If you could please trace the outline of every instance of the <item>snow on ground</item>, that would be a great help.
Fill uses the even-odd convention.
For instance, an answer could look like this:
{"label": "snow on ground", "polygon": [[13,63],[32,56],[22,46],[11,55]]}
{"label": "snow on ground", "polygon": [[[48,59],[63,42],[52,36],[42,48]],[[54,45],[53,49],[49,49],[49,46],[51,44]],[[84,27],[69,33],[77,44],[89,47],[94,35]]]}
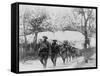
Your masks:
{"label": "snow on ground", "polygon": [[89,67],[96,67],[96,62],[95,55],[93,55],[91,61],[90,59],[88,63],[85,63],[84,61],[84,57],[80,57],[76,59],[71,60],[73,61],[67,62],[65,63],[67,64],[63,64],[63,62],[61,58],[59,58],[61,57],[57,58],[57,62],[56,67],[53,66],[53,62],[52,64],[50,57],[47,62],[47,67],[45,68],[43,68],[43,66],[40,62],[39,60],[29,60],[24,63],[20,62],[19,65],[19,71],[31,71],[42,70],[46,70],[59,69],[65,69],[76,68]]}
{"label": "snow on ground", "polygon": [[83,61],[74,67],[80,68],[85,67],[85,68],[88,67],[96,67],[96,59],[94,57],[92,60],[92,58],[87,62],[89,63],[86,63]]}
{"label": "snow on ground", "polygon": [[[19,65],[19,70],[22,71],[28,71],[41,70],[46,70],[59,69],[63,69],[76,68],[89,67],[96,67],[96,57],[95,48],[93,49],[92,47],[90,50],[89,48],[85,56],[81,57],[83,56],[76,58],[78,59],[73,59],[72,61],[68,62],[67,61],[65,65],[64,65],[62,60],[61,57],[58,57],[57,60],[56,64],[57,63],[56,67],[53,67],[53,63],[52,63],[50,58],[48,59],[47,64],[47,68],[44,69],[43,66],[38,59],[36,60],[28,60],[24,63],[20,62]],[[84,62],[84,58],[87,58],[88,55],[89,57],[88,56],[89,62],[87,63]]]}
{"label": "snow on ground", "polygon": [[32,60],[26,61],[25,63],[21,63],[21,61],[19,65],[19,70],[22,71],[26,71],[39,70],[44,70],[57,69],[63,69],[74,68],[78,63],[82,62],[84,58],[82,57],[81,57],[77,59],[72,60],[71,62],[67,62],[66,64],[63,64],[62,60],[59,56],[59,58],[57,58],[57,62],[56,67],[53,67],[53,64],[50,59],[48,59],[47,64],[47,68],[44,69],[42,64],[41,64],[39,60]]}

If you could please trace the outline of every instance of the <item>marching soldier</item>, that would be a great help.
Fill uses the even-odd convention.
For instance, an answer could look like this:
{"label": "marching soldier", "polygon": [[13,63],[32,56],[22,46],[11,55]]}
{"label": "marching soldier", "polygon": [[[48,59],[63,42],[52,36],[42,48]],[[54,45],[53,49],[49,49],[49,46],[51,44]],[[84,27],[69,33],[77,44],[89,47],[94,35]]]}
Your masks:
{"label": "marching soldier", "polygon": [[47,61],[49,54],[50,49],[50,45],[48,41],[47,42],[48,37],[47,36],[43,36],[43,40],[40,45],[39,53],[40,61],[43,65],[44,68],[46,68]]}
{"label": "marching soldier", "polygon": [[56,66],[57,54],[58,56],[59,51],[59,47],[57,43],[57,40],[53,40],[53,42],[51,46],[51,61],[52,61],[54,66]]}

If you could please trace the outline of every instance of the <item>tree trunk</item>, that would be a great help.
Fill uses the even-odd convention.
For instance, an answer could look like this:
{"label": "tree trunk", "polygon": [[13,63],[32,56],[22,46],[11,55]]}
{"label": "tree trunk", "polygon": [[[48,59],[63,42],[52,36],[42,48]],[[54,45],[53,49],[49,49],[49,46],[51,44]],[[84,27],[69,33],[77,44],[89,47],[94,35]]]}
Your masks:
{"label": "tree trunk", "polygon": [[86,50],[87,48],[88,41],[87,43],[88,38],[87,27],[87,20],[85,20],[85,23],[84,27],[85,29],[84,34],[85,38],[84,47]]}
{"label": "tree trunk", "polygon": [[85,37],[84,48],[87,49],[87,31],[85,31]]}
{"label": "tree trunk", "polygon": [[27,48],[26,49],[27,45],[27,40],[26,35],[24,35],[25,41],[25,52]]}
{"label": "tree trunk", "polygon": [[[85,51],[87,51],[88,46],[87,48],[88,42],[88,38],[87,25],[87,20],[85,20],[85,24],[84,28],[85,28],[84,34],[85,38],[84,47]],[[87,52],[85,52],[85,63],[88,63]]]}
{"label": "tree trunk", "polygon": [[27,54],[27,40],[25,32],[26,31],[25,26],[25,22],[26,22],[24,18],[23,21],[24,34],[25,41],[23,46],[24,52],[23,51],[24,55],[23,53],[23,58],[24,60]]}
{"label": "tree trunk", "polygon": [[37,51],[37,38],[38,34],[39,33],[35,32],[34,43],[34,51]]}
{"label": "tree trunk", "polygon": [[24,60],[27,54],[27,41],[25,33],[24,36],[25,40],[23,49],[24,49],[23,54],[23,58]]}

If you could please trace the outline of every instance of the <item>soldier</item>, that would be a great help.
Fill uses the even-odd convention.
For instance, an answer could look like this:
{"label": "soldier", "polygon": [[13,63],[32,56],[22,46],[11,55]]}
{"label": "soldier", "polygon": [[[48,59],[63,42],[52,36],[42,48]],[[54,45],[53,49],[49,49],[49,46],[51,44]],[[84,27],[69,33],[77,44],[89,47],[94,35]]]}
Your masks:
{"label": "soldier", "polygon": [[65,61],[67,57],[67,61],[69,56],[70,58],[69,46],[68,41],[64,41],[64,42],[61,48],[61,54],[60,54],[64,64],[65,64]]}
{"label": "soldier", "polygon": [[43,36],[43,40],[40,44],[39,54],[40,60],[40,61],[43,65],[44,68],[46,68],[47,60],[49,55],[50,45],[48,41],[46,40],[49,39],[45,36]]}
{"label": "soldier", "polygon": [[68,41],[64,41],[62,48],[63,48],[62,52],[68,51],[67,50],[69,46],[68,43]]}
{"label": "soldier", "polygon": [[51,46],[51,61],[52,61],[54,66],[56,66],[57,54],[58,56],[59,51],[59,47],[57,43],[56,44],[57,40],[53,40],[53,42]]}

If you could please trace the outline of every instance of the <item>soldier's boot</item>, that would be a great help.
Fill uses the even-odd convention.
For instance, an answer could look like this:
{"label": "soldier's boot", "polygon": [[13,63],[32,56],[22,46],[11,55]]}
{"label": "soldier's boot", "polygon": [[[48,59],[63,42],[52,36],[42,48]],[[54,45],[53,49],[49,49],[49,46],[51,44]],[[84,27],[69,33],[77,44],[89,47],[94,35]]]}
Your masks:
{"label": "soldier's boot", "polygon": [[56,65],[56,57],[54,60],[54,68]]}
{"label": "soldier's boot", "polygon": [[65,63],[65,58],[62,58],[63,62],[64,65]]}
{"label": "soldier's boot", "polygon": [[43,67],[46,68],[47,62],[47,60],[44,60],[44,64]]}

